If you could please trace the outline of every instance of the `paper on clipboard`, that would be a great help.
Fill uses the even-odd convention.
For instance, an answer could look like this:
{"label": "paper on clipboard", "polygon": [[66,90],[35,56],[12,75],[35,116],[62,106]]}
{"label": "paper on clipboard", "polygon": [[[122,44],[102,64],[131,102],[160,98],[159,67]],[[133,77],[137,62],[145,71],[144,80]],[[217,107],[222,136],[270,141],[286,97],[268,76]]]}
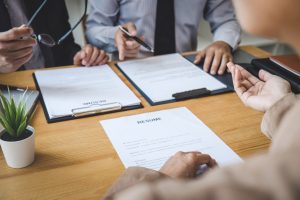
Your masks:
{"label": "paper on clipboard", "polygon": [[42,94],[50,119],[57,118],[65,116],[74,115],[74,110],[79,110],[81,109],[90,112],[94,107],[95,110],[103,108],[107,109],[107,105],[112,105],[117,108],[116,103],[122,107],[140,105],[140,101],[134,94],[121,80],[108,65],[103,65],[103,66],[87,68],[82,67],[51,70],[37,71],[35,72],[35,76]]}
{"label": "paper on clipboard", "polygon": [[147,58],[122,62],[117,63],[119,67],[132,81],[141,90],[155,103],[174,99],[173,94],[178,93],[184,92],[197,89],[205,88],[211,91],[227,88],[227,86],[209,74],[205,72],[198,67],[194,65],[179,54],[170,54],[168,55],[158,56]]}

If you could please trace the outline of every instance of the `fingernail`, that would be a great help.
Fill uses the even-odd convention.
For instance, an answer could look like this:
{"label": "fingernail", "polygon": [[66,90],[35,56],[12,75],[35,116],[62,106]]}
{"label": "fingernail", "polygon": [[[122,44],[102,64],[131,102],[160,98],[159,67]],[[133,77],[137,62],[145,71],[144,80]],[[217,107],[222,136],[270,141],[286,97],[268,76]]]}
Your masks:
{"label": "fingernail", "polygon": [[217,73],[215,71],[211,71],[211,74],[214,75]]}

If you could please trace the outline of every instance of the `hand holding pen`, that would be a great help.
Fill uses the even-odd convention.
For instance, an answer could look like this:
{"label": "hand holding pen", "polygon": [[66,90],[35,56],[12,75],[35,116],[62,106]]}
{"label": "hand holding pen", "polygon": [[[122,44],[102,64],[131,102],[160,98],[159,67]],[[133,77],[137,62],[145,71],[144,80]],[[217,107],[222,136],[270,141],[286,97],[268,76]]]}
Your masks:
{"label": "hand holding pen", "polygon": [[135,25],[132,23],[128,23],[121,26],[119,26],[119,28],[115,35],[115,44],[118,49],[119,54],[119,58],[120,60],[124,60],[126,58],[136,58],[139,52],[140,48],[141,45],[153,52],[153,51],[150,46],[146,44],[143,40],[143,37],[137,37],[137,33]]}

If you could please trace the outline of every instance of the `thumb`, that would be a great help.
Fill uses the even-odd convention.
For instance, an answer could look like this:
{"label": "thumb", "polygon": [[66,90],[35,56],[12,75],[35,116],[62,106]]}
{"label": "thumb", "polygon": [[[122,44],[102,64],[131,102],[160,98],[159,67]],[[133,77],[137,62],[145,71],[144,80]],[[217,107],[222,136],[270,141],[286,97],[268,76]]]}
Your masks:
{"label": "thumb", "polygon": [[201,165],[206,164],[210,167],[214,167],[216,165],[215,160],[211,158],[212,157],[206,154],[198,154],[197,157],[197,162],[196,164],[197,166]]}
{"label": "thumb", "polygon": [[82,59],[86,58],[85,57],[85,52],[84,51],[81,51],[77,52],[73,59],[74,65],[79,66],[83,63],[81,63]]}
{"label": "thumb", "polygon": [[263,80],[265,82],[272,78],[273,75],[268,72],[264,70],[260,70],[259,73],[259,79]]}

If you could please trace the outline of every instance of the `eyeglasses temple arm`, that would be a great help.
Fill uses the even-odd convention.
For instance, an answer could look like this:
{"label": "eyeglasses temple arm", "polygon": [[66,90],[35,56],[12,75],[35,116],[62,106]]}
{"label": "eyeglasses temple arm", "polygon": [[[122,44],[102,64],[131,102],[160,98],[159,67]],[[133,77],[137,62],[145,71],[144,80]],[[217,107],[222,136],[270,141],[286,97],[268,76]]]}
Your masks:
{"label": "eyeglasses temple arm", "polygon": [[44,6],[47,2],[49,0],[44,0],[44,1],[32,16],[30,20],[28,21],[27,26],[30,26],[32,22],[40,11]]}
{"label": "eyeglasses temple arm", "polygon": [[72,28],[64,35],[59,39],[57,43],[58,45],[66,39],[77,27],[82,21],[86,15],[87,11],[87,0],[85,0],[85,8],[83,16],[81,17],[79,21],[75,24],[73,28]]}

